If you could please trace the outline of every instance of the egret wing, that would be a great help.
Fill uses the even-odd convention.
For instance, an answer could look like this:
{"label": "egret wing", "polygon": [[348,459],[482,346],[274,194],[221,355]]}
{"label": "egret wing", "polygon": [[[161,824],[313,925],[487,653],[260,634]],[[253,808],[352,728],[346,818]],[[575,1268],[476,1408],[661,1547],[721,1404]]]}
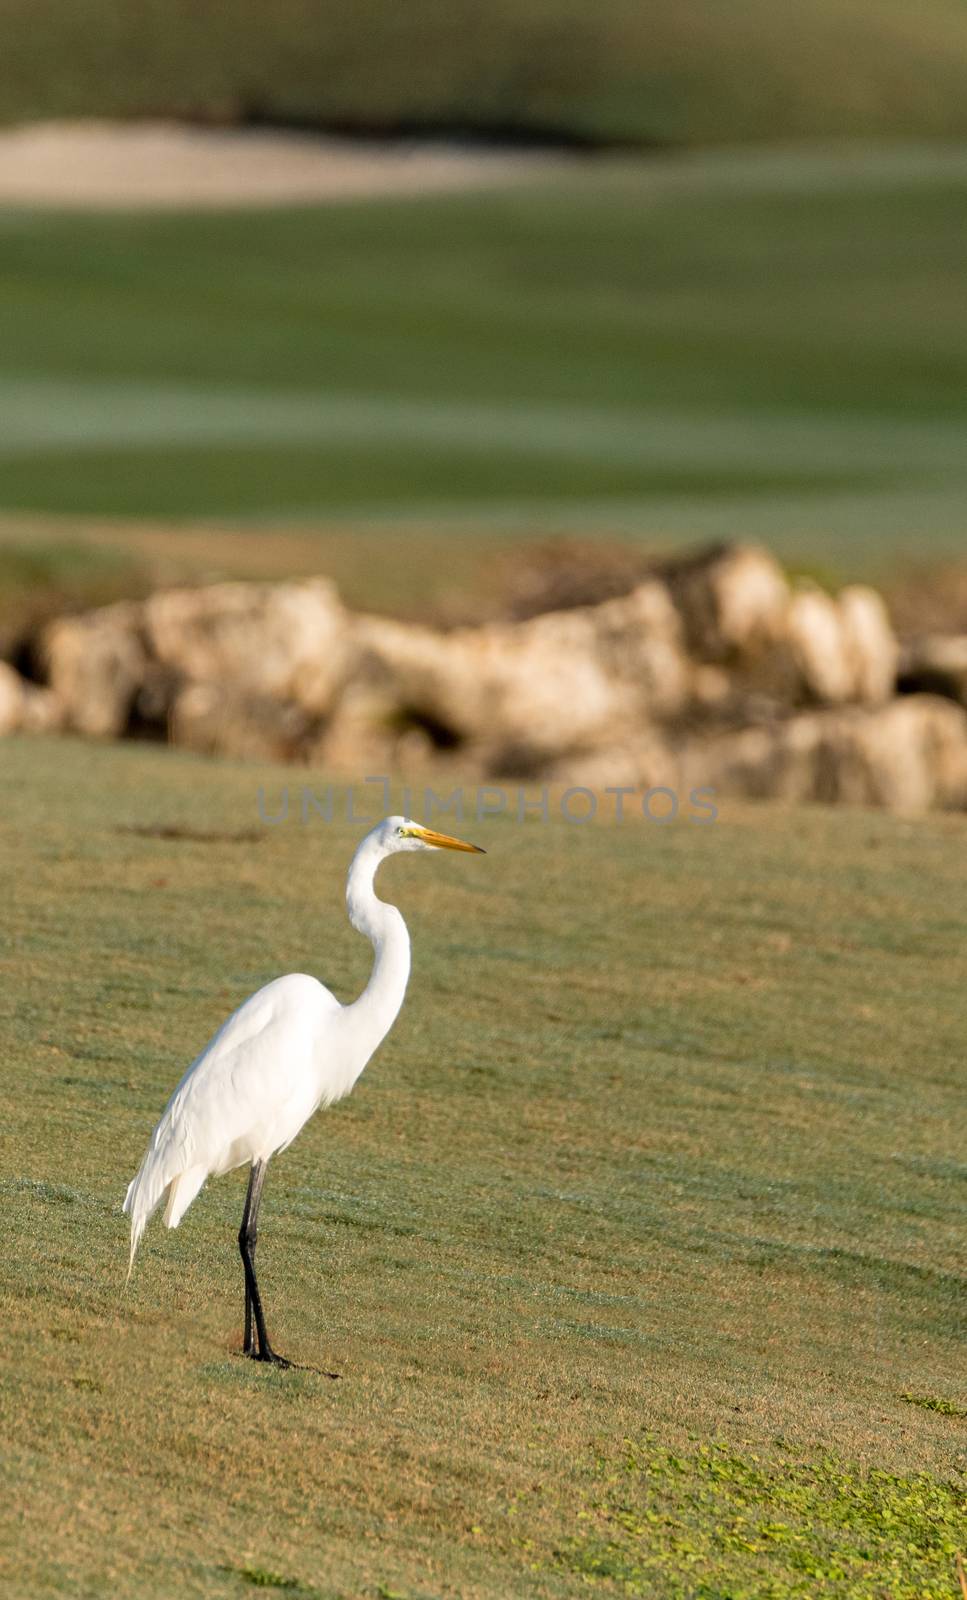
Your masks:
{"label": "egret wing", "polygon": [[224,1024],[184,1074],[155,1129],[139,1171],[129,1187],[124,1207],[132,1218],[132,1257],[145,1226],[169,1185],[184,1172],[197,1172],[196,1194],[208,1173],[222,1173],[288,1142],[314,1108],[313,1042],[321,1019],[341,1009],[333,996],[315,979],[299,973],[274,981],[248,999]]}

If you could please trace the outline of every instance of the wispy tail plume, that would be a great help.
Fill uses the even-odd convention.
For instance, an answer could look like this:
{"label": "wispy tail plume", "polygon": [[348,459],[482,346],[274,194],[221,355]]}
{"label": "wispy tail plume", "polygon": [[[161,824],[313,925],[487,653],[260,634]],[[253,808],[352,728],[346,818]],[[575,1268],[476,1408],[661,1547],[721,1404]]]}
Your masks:
{"label": "wispy tail plume", "polygon": [[131,1234],[129,1264],[125,1284],[130,1282],[136,1253],[148,1221],[158,1205],[167,1186],[163,1180],[156,1152],[149,1148],[135,1177],[129,1185],[123,1207],[123,1212],[131,1218]]}

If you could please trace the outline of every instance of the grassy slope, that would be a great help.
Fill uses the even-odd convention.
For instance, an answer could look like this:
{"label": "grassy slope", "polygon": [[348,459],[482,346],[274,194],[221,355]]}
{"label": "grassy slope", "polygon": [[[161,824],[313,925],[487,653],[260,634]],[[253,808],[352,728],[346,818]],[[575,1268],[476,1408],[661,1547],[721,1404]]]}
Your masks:
{"label": "grassy slope", "polygon": [[2,218],[4,270],[0,282],[0,392],[8,420],[0,447],[0,506],[71,513],[371,522],[465,527],[619,529],[660,542],[710,534],[766,537],[789,555],[868,572],[917,540],[934,550],[960,548],[967,507],[963,425],[967,387],[967,335],[962,317],[965,157],[904,153],[831,161],[794,155],[595,169],[530,191],[259,215]]}
{"label": "grassy slope", "polygon": [[[256,784],[267,782],[270,807],[293,776],[133,747],[98,748],[62,742],[4,744],[0,1004],[4,1160],[5,1514],[19,1547],[11,1593],[240,1597],[271,1575],[315,1596],[579,1596],[594,1573],[602,1594],[949,1600],[962,1510],[966,1392],[954,1382],[963,1299],[963,1151],[955,1131],[965,1032],[966,822],[942,817],[912,826],[878,815],[735,811],[711,827],[482,825],[487,858],[392,863],[382,886],[404,905],[416,943],[413,985],[401,1022],[348,1103],[316,1120],[270,1172],[260,1253],[272,1327],[284,1351],[342,1372],[342,1380],[254,1371],[238,1359],[240,1276],[234,1247],[243,1176],[213,1184],[174,1235],[153,1230],[126,1296],[120,1195],[183,1062],[240,996],[281,969],[319,970],[344,997],[363,983],[368,951],[342,920],[340,886],[353,828],[280,825],[257,843],[151,839],[123,829],[159,823],[231,835],[257,827]],[[903,1401],[905,1392],[962,1409],[960,1418]]]}
{"label": "grassy slope", "polygon": [[162,6],[155,0],[0,0],[0,28],[5,44],[0,90],[0,117],[78,114],[244,116],[393,129],[401,125],[570,135],[577,138],[692,144],[832,133],[961,136],[967,131],[967,18],[961,0],[921,0],[915,11],[901,0],[681,0],[601,0],[593,8],[578,0],[493,0],[484,8],[468,0],[415,0],[404,9],[371,0],[193,0]]}

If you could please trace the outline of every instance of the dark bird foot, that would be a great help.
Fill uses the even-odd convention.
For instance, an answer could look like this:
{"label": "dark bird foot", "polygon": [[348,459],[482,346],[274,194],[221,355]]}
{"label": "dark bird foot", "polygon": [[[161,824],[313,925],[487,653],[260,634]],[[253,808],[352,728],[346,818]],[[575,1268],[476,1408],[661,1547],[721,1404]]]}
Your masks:
{"label": "dark bird foot", "polygon": [[254,1359],[267,1363],[284,1370],[291,1368],[294,1364],[270,1348],[266,1347],[263,1351],[252,1353]]}
{"label": "dark bird foot", "polygon": [[268,1346],[264,1349],[260,1349],[254,1342],[249,1345],[244,1345],[240,1353],[245,1358],[275,1366],[281,1369],[288,1369],[296,1365],[280,1355]]}

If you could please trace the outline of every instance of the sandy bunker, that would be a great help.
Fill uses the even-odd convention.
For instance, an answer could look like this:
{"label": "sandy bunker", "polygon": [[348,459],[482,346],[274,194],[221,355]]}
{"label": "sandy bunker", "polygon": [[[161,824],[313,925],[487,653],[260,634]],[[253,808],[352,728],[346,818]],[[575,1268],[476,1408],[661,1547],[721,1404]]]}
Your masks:
{"label": "sandy bunker", "polygon": [[551,159],[547,155],[481,151],[430,143],[383,144],[277,131],[197,128],[166,122],[127,124],[88,121],[37,124],[0,131],[0,204],[82,208],[262,206],[449,191],[505,183],[531,176]]}

